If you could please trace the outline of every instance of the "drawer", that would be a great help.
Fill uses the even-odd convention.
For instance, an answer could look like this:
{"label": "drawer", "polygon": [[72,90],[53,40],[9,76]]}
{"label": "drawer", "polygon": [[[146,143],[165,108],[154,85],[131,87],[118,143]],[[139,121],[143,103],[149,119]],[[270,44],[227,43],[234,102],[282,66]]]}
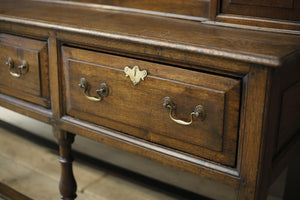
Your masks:
{"label": "drawer", "polygon": [[1,33],[0,36],[0,84],[0,92],[4,94],[25,100],[48,108],[50,107],[49,92],[48,62],[47,47],[47,43],[42,41],[5,34]]}
{"label": "drawer", "polygon": [[[235,165],[240,103],[240,80],[188,70],[161,64],[103,53],[85,50],[64,46],[62,50],[63,58],[62,72],[64,105],[65,115],[116,130],[124,134],[146,140],[157,145],[197,158],[203,158],[231,166]],[[135,85],[133,80],[139,76],[146,76]]]}

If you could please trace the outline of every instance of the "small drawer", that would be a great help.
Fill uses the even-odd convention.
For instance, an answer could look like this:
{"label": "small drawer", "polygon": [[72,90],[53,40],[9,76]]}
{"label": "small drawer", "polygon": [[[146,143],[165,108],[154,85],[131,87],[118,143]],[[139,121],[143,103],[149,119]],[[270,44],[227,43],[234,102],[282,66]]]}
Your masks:
{"label": "small drawer", "polygon": [[173,150],[178,151],[196,158],[204,158],[227,165],[235,166],[240,102],[240,80],[183,69],[160,64],[103,53],[73,48],[65,46],[62,48],[63,58],[63,91],[66,115],[116,130],[129,135],[137,137]]}
{"label": "small drawer", "polygon": [[1,33],[0,38],[0,92],[4,94],[25,100],[45,107],[50,109],[48,66],[47,43],[42,41],[15,36]]}

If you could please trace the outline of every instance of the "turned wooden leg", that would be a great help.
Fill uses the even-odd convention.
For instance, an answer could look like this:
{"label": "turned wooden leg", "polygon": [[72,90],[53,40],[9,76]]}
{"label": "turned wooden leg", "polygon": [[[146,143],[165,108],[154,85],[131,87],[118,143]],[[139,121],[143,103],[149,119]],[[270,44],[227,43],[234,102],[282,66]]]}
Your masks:
{"label": "turned wooden leg", "polygon": [[74,141],[74,134],[68,133],[61,131],[57,131],[56,129],[55,137],[56,135],[58,146],[59,144],[59,159],[58,159],[61,164],[61,176],[59,186],[60,193],[61,195],[61,199],[66,200],[74,200],[76,197],[76,191],[77,187],[75,179],[73,174],[72,163],[73,159],[71,155],[71,145]]}

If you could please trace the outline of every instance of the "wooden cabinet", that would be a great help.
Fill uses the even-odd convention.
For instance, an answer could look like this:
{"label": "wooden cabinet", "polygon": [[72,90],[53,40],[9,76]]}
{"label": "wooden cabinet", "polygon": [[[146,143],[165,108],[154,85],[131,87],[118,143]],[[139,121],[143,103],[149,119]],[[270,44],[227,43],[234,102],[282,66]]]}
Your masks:
{"label": "wooden cabinet", "polygon": [[[299,136],[299,113],[300,49],[298,1],[246,1],[240,0],[224,1],[104,1],[100,0],[48,1],[0,0],[0,58],[1,62],[0,105],[52,125],[60,148],[59,160],[62,166],[60,190],[63,199],[74,199],[76,195],[76,184],[72,170],[71,146],[75,135],[80,135],[113,147],[130,152],[199,177],[204,187],[208,181],[213,186],[226,188],[215,192],[220,193],[225,190],[229,199],[262,200],[266,198],[268,188],[280,173],[291,161],[294,155],[299,156],[300,141]],[[21,72],[23,60],[27,61],[28,71]],[[15,67],[8,63],[8,57],[12,58]],[[204,189],[200,195],[211,197]],[[14,78],[11,73],[21,75]],[[209,10],[203,9],[209,5]]]}

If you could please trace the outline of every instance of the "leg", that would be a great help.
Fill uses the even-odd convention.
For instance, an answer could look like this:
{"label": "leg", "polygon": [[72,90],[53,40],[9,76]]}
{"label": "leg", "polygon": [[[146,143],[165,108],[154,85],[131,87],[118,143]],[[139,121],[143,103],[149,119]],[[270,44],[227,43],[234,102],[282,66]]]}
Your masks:
{"label": "leg", "polygon": [[76,191],[77,187],[72,168],[72,163],[73,159],[71,155],[71,144],[73,143],[74,139],[74,134],[67,133],[63,131],[59,130],[55,129],[57,130],[54,130],[54,134],[57,139],[57,142],[59,146],[59,155],[60,153],[59,159],[58,159],[61,164],[61,176],[59,186],[60,193],[61,195],[61,199],[66,200],[74,200],[76,197]]}
{"label": "leg", "polygon": [[300,158],[298,154],[297,154],[289,164],[288,169],[286,183],[284,195],[284,200],[299,200],[300,198],[300,191],[299,193],[300,185]]}

